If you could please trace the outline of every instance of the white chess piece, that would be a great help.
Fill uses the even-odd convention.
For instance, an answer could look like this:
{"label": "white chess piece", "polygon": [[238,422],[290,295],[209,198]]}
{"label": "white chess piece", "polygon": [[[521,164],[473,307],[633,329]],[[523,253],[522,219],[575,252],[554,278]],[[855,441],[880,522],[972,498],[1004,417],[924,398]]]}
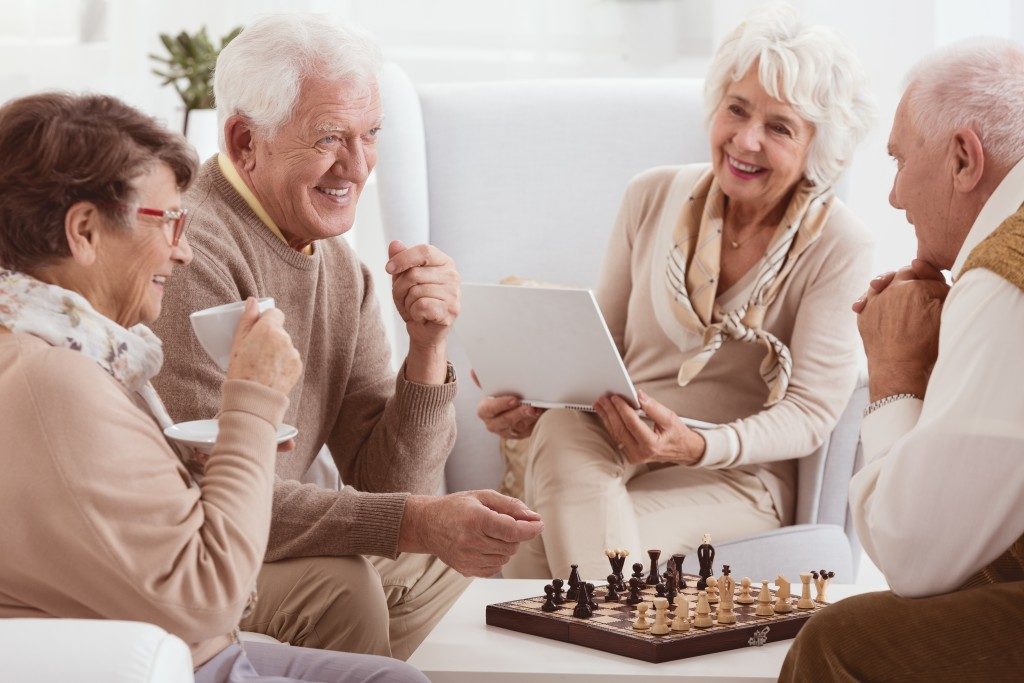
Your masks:
{"label": "white chess piece", "polygon": [[689,600],[687,596],[683,594],[678,594],[674,600],[675,608],[675,616],[671,624],[671,630],[681,632],[690,630],[689,613]]}
{"label": "white chess piece", "polygon": [[740,595],[736,597],[735,602],[739,604],[746,605],[752,604],[756,601],[750,594],[751,580],[747,577],[743,577],[741,580],[741,590]]}
{"label": "white chess piece", "polygon": [[777,599],[774,608],[775,613],[787,613],[792,611],[794,606],[790,603],[791,589],[791,583],[781,574],[776,578],[775,582],[778,589],[777,594]]}
{"label": "white chess piece", "polygon": [[796,608],[803,610],[811,610],[815,608],[815,604],[811,599],[810,584],[811,578],[811,574],[807,572],[801,572],[800,576],[802,584],[802,593],[801,597],[797,602]]}
{"label": "white chess piece", "polygon": [[636,605],[638,617],[632,627],[634,630],[643,631],[649,630],[651,626],[646,617],[646,614],[651,604],[645,602],[641,602]]}
{"label": "white chess piece", "polygon": [[696,628],[710,628],[713,624],[713,620],[710,615],[711,611],[706,592],[702,590],[698,593],[698,597],[693,624]]}
{"label": "white chess piece", "polygon": [[737,621],[736,616],[733,610],[735,582],[729,575],[723,575],[719,581],[719,586],[721,593],[721,597],[717,612],[717,622],[720,624],[733,624]]}
{"label": "white chess piece", "polygon": [[706,582],[708,598],[708,602],[711,604],[717,604],[719,601],[719,593],[718,582],[716,578],[712,576],[707,579]]}
{"label": "white chess piece", "polygon": [[656,635],[663,635],[670,632],[669,624],[667,619],[668,611],[668,602],[667,598],[661,597],[655,597],[653,603],[656,611],[654,624],[650,629],[650,633]]}
{"label": "white chess piece", "polygon": [[774,615],[771,592],[768,586],[768,580],[762,580],[762,586],[758,596],[757,606],[755,609],[755,616],[769,617]]}

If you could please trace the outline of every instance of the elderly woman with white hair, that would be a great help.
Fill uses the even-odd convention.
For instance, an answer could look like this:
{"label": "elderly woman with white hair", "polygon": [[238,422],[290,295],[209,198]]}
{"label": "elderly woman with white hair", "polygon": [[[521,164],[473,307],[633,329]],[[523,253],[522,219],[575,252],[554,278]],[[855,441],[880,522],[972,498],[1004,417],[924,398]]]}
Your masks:
{"label": "elderly woman with white hair", "polygon": [[[716,541],[727,541],[770,530],[793,520],[797,458],[813,453],[832,430],[856,383],[860,352],[849,302],[857,296],[870,266],[871,239],[862,224],[834,195],[834,185],[870,124],[875,110],[860,63],[832,30],[803,24],[791,9],[773,8],[755,14],[726,37],[714,58],[705,85],[712,163],[650,169],[630,181],[605,257],[596,297],[638,393],[645,420],[620,396],[603,397],[595,405],[596,415],[564,410],[537,411],[508,397],[485,398],[478,410],[490,430],[506,437],[532,435],[525,468],[525,502],[546,520],[542,537],[525,545],[506,567],[506,577],[561,577],[576,563],[585,577],[606,575],[604,548],[659,548],[668,553],[690,553],[708,531]],[[691,430],[678,416],[716,423],[713,429]]]}

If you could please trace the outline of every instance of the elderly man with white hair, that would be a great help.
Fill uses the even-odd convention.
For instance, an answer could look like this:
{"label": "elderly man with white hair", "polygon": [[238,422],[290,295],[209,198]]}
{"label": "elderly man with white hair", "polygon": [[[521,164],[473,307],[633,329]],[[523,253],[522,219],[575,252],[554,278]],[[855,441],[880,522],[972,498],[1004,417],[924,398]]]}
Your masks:
{"label": "elderly man with white hair", "polygon": [[[340,235],[352,227],[359,195],[376,161],[376,141],[384,118],[378,93],[379,49],[363,32],[311,15],[279,15],[249,25],[220,55],[215,70],[215,94],[221,128],[221,152],[206,162],[185,199],[194,258],[191,268],[168,281],[164,315],[155,329],[166,342],[167,357],[157,385],[176,421],[215,416],[223,377],[189,331],[188,314],[194,310],[252,296],[273,298],[289,320],[285,326],[302,357],[305,372],[292,391],[284,421],[298,427],[294,448],[278,457],[268,552],[258,582],[259,601],[241,627],[306,647],[408,657],[468,583],[463,575],[494,575],[523,542],[541,531],[539,517],[519,501],[487,490],[435,497],[455,434],[453,402],[457,384],[446,354],[446,338],[459,309],[459,277],[453,261],[435,247],[391,242],[386,270],[392,277],[393,302],[406,322],[410,350],[396,377],[369,272]],[[346,485],[338,491],[298,483],[326,443]]]}
{"label": "elderly man with white hair", "polygon": [[[877,277],[854,307],[868,358],[871,401],[861,428],[866,464],[851,483],[851,506],[857,531],[866,550],[885,575],[893,591],[848,598],[811,619],[799,635],[785,665],[781,680],[1006,680],[1024,670],[1021,626],[1024,622],[1024,438],[1024,362],[1021,352],[1024,328],[1024,49],[1010,41],[988,38],[954,44],[925,59],[911,71],[891,131],[888,150],[898,164],[890,201],[915,228],[918,241],[917,259],[905,269]],[[946,286],[941,270],[951,270],[953,287]]]}
{"label": "elderly man with white hair", "polygon": [[[650,169],[630,182],[608,246],[596,296],[650,422],[646,422],[619,396],[598,400],[595,415],[555,409],[539,417],[531,407],[512,407],[510,396],[484,400],[478,411],[494,432],[533,433],[525,471],[525,501],[545,519],[543,538],[527,543],[506,567],[506,577],[563,577],[573,562],[586,577],[607,575],[603,548],[662,549],[664,553],[692,553],[706,531],[722,542],[792,523],[798,458],[813,453],[832,430],[856,383],[860,352],[853,315],[845,303],[856,294],[869,269],[871,240],[859,219],[833,195],[834,185],[872,121],[874,109],[864,73],[854,54],[831,29],[805,24],[791,8],[775,6],[757,12],[725,38],[711,65],[705,87],[712,163]],[[704,431],[691,430],[678,419],[679,415],[720,425]]]}

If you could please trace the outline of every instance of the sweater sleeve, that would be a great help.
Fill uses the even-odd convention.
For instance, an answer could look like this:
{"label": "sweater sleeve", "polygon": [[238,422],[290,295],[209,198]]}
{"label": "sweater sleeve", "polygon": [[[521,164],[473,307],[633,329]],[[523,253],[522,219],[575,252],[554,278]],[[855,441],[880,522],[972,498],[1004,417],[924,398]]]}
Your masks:
{"label": "sweater sleeve", "polygon": [[[855,317],[850,307],[869,279],[872,245],[858,224],[857,229],[835,243],[810,276],[799,303],[789,346],[794,362],[788,391],[783,399],[769,408],[706,433],[707,449],[697,467],[724,468],[796,458],[810,454],[823,443],[847,403],[864,360]],[[834,229],[848,229],[852,226],[834,225]],[[844,220],[856,221],[848,211]]]}
{"label": "sweater sleeve", "polygon": [[[41,490],[33,492],[39,506],[24,510],[40,527],[40,539],[24,549],[23,563],[30,567],[40,560],[46,567],[35,580],[53,582],[44,594],[53,595],[105,618],[152,622],[192,643],[231,632],[237,624],[261,566],[268,533],[275,452],[274,433],[288,403],[285,395],[248,381],[227,381],[219,417],[220,435],[200,485],[195,487],[155,423],[100,368],[77,353],[55,349],[39,354],[25,370],[26,422],[22,428],[35,434],[38,451],[22,455],[44,460]],[[59,566],[47,566],[46,549],[54,549],[61,557]],[[39,520],[49,513],[53,523]]]}
{"label": "sweater sleeve", "polygon": [[614,225],[607,244],[595,293],[596,298],[613,340],[621,357],[625,357],[625,334],[629,301],[632,291],[632,250],[640,219],[638,210],[639,200],[638,196],[642,190],[636,178],[627,187]]}
{"label": "sweater sleeve", "polygon": [[455,382],[432,386],[417,384],[404,379],[404,364],[396,376],[390,369],[390,350],[369,271],[361,265],[363,285],[354,356],[341,407],[327,442],[344,482],[351,485],[339,494],[291,484],[288,489],[279,489],[277,498],[287,497],[278,503],[273,536],[274,556],[367,554],[396,557],[398,534],[407,493],[434,494],[442,479],[444,464],[456,438],[453,400],[458,386]]}

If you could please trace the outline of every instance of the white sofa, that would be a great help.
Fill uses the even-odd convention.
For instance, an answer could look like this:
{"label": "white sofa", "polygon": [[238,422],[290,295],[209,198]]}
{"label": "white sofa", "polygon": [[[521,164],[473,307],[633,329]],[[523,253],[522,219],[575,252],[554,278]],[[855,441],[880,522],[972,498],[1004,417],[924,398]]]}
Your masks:
{"label": "white sofa", "polygon": [[194,681],[191,656],[188,646],[179,638],[154,625],[127,621],[64,619],[0,619],[0,680],[13,682],[52,683],[190,683]]}
{"label": "white sofa", "polygon": [[[381,83],[387,128],[380,141],[377,180],[386,239],[433,243],[455,259],[465,282],[496,282],[509,275],[572,285],[594,286],[608,235],[627,181],[639,171],[658,165],[708,160],[701,80],[546,80],[414,86],[400,69],[390,64]],[[853,582],[859,549],[848,516],[847,487],[859,453],[859,420],[867,395],[862,381],[830,438],[817,452],[800,460],[796,525],[734,543],[716,544],[719,556],[752,576],[796,575],[813,567],[835,570],[839,581]],[[458,438],[445,472],[448,491],[498,486],[504,470],[497,437],[486,432],[474,412],[482,393],[468,381],[469,364],[456,339],[450,351],[461,378],[457,406]]]}

